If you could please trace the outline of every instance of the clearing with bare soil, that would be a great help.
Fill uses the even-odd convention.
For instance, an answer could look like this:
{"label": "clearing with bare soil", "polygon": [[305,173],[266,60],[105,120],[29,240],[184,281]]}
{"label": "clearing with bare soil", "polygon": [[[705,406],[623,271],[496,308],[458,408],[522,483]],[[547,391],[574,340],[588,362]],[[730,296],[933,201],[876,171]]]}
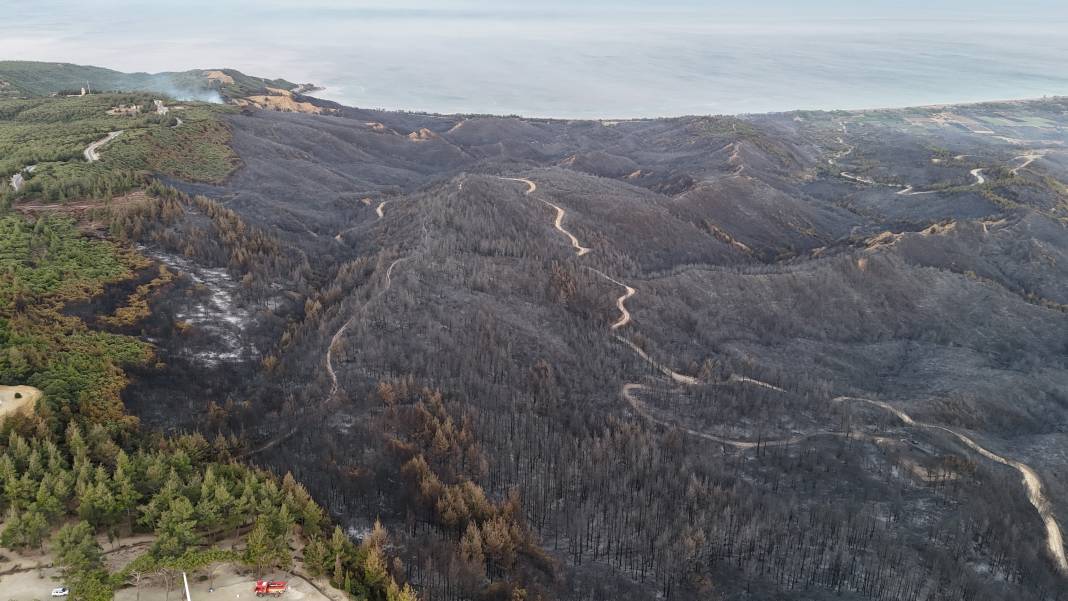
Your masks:
{"label": "clearing with bare soil", "polygon": [[43,396],[43,392],[36,388],[28,386],[0,386],[0,419],[8,415],[23,411],[32,411],[36,401]]}

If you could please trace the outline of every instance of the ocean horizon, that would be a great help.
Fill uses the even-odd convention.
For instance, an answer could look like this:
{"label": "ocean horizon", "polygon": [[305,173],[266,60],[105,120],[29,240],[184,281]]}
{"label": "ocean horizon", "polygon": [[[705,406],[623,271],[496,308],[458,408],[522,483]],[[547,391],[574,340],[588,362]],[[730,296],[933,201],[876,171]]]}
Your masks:
{"label": "ocean horizon", "polygon": [[[733,114],[812,110],[856,110],[1068,95],[1068,23],[1062,10],[1052,17],[1022,14],[1014,18],[961,14],[922,19],[831,15],[791,18],[780,14],[729,14],[695,5],[655,14],[635,8],[608,13],[587,8],[531,10],[481,7],[464,10],[353,8],[341,3],[327,10],[308,11],[283,3],[268,3],[260,10],[243,14],[232,7],[204,7],[148,22],[138,14],[136,27],[119,11],[93,11],[61,21],[45,2],[25,9],[18,27],[0,40],[0,58],[92,64],[126,71],[162,71],[230,67],[255,75],[315,83],[325,89],[314,95],[356,107],[448,113],[514,114],[529,117],[616,119],[666,117],[693,114]],[[287,36],[267,36],[283,23]]]}

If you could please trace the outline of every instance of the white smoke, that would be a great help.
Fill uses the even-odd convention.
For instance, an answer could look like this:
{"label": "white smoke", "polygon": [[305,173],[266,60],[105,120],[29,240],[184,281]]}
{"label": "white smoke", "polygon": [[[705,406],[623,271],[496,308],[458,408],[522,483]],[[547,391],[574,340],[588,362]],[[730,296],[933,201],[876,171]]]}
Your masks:
{"label": "white smoke", "polygon": [[180,101],[195,101],[219,104],[223,103],[223,99],[217,91],[213,90],[201,90],[197,91],[189,90],[180,90],[176,89],[166,93],[174,99]]}
{"label": "white smoke", "polygon": [[194,101],[220,104],[224,102],[222,97],[218,91],[212,88],[187,85],[177,82],[168,74],[155,75],[147,87],[149,91],[165,95],[177,101]]}

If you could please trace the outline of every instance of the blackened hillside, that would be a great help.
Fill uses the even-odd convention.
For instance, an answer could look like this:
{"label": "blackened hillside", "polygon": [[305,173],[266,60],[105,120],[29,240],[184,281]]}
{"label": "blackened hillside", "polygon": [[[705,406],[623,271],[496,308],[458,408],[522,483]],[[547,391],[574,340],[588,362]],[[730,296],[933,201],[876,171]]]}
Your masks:
{"label": "blackened hillside", "polygon": [[[167,251],[212,226],[203,217],[225,207],[241,224],[222,227],[269,238],[271,250],[235,265],[233,249],[190,253],[246,284],[235,300],[250,312],[241,333],[256,349],[219,367],[211,396],[182,396],[171,412],[143,410],[143,418],[168,426],[244,435],[257,462],[294,473],[355,529],[380,516],[402,531],[407,573],[433,599],[504,598],[522,586],[530,598],[813,599],[1065,599],[1063,553],[1054,536],[1068,513],[1068,239],[1067,104],[1051,101],[922,110],[674,119],[606,123],[424,115],[347,109],[328,116],[249,111],[232,117],[233,145],[243,165],[223,186],[174,185],[215,200],[188,203],[184,214],[149,241]],[[129,393],[167,399],[176,377],[148,373]],[[1038,508],[1030,500],[1018,465],[1033,469],[1041,485]],[[196,358],[169,362],[195,370]]]}

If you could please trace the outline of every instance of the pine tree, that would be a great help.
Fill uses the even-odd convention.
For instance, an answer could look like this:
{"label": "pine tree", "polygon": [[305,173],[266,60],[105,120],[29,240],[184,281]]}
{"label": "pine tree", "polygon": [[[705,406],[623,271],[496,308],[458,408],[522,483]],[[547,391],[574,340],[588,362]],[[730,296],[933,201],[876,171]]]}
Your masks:
{"label": "pine tree", "polygon": [[360,545],[365,551],[375,546],[381,550],[389,544],[389,535],[379,519],[375,519],[371,532],[364,539]]}
{"label": "pine tree", "polygon": [[147,527],[155,529],[163,514],[169,509],[171,504],[180,495],[181,483],[176,471],[172,469],[167,479],[160,490],[150,498],[149,502],[139,508],[141,515],[138,522]]}
{"label": "pine tree", "polygon": [[21,510],[26,508],[34,498],[38,487],[36,482],[26,474],[19,476],[14,476],[9,479],[5,480],[4,491],[4,495],[7,500],[9,507]]}
{"label": "pine tree", "polygon": [[72,421],[68,424],[66,433],[67,447],[71,455],[74,459],[76,465],[86,462],[88,457],[88,447],[82,435],[81,429],[76,422]]}
{"label": "pine tree", "polygon": [[39,448],[34,448],[29,456],[25,473],[33,480],[38,481],[44,477],[44,463]]}
{"label": "pine tree", "polygon": [[165,463],[161,454],[154,454],[148,460],[148,464],[145,469],[144,476],[142,483],[145,488],[141,489],[151,494],[159,491],[170,474],[170,469]]}
{"label": "pine tree", "polygon": [[334,562],[334,575],[333,580],[335,584],[340,585],[344,577],[343,566],[343,561],[349,540],[339,526],[335,526],[331,540],[330,549],[333,554]]}
{"label": "pine tree", "polygon": [[120,451],[113,479],[115,483],[115,492],[114,496],[116,511],[125,516],[128,526],[132,527],[133,515],[138,503],[141,499],[141,495],[133,483],[131,472],[128,462],[123,460],[126,455]]}
{"label": "pine tree", "polygon": [[485,522],[482,527],[482,537],[485,550],[497,567],[507,570],[511,568],[515,560],[516,542],[513,538],[511,530],[504,517],[498,516]]}
{"label": "pine tree", "polygon": [[152,552],[157,557],[177,557],[181,555],[198,542],[199,538],[195,531],[197,525],[194,516],[195,511],[191,503],[187,498],[179,496],[171,501],[169,508],[161,515],[155,533],[157,537]]}
{"label": "pine tree", "polygon": [[111,524],[119,512],[119,506],[107,485],[102,482],[85,487],[85,493],[81,496],[78,511],[79,517],[88,522],[95,528],[97,528]]}
{"label": "pine tree", "polygon": [[255,567],[256,575],[259,578],[265,566],[269,564],[272,554],[271,536],[266,519],[258,519],[255,525],[246,538],[246,546],[243,559],[246,563]]}
{"label": "pine tree", "polygon": [[3,494],[1,498],[5,503],[10,504],[14,503],[18,493],[15,489],[18,478],[18,472],[10,453],[6,452],[0,455],[0,482],[3,486]]}
{"label": "pine tree", "polygon": [[77,498],[83,497],[86,493],[88,488],[93,485],[93,471],[88,461],[75,462],[75,473],[76,471],[74,491]]}
{"label": "pine tree", "polygon": [[16,549],[22,546],[22,515],[13,505],[9,510],[8,515],[5,521],[5,527],[0,537],[0,544],[9,549]]}
{"label": "pine tree", "polygon": [[278,567],[287,570],[292,568],[292,556],[289,550],[289,542],[295,525],[293,516],[289,511],[288,506],[283,504],[272,519],[271,540],[271,554]]}
{"label": "pine tree", "polygon": [[218,527],[222,520],[222,513],[214,497],[214,487],[209,489],[210,493],[203,495],[197,504],[195,513],[198,524],[201,528],[212,530]]}
{"label": "pine tree", "polygon": [[388,574],[384,558],[381,549],[376,546],[372,546],[367,549],[365,558],[363,564],[363,580],[370,588],[379,588],[385,585],[388,578]]}
{"label": "pine tree", "polygon": [[232,523],[235,504],[235,500],[227,487],[223,482],[219,482],[215,487],[214,491],[211,496],[215,507],[218,512],[218,519],[214,522],[213,527],[220,527],[228,530]]}
{"label": "pine tree", "polygon": [[330,559],[328,550],[321,538],[315,536],[305,545],[303,559],[305,568],[313,578],[319,578],[327,571]]}
{"label": "pine tree", "polygon": [[41,513],[31,510],[22,516],[22,542],[25,546],[35,548],[40,548],[47,534],[50,529],[48,521]]}
{"label": "pine tree", "polygon": [[389,601],[419,601],[419,597],[415,590],[408,584],[406,584],[400,589],[399,594]]}
{"label": "pine tree", "polygon": [[62,515],[64,508],[62,502],[56,495],[54,491],[56,487],[54,482],[55,478],[49,473],[42,480],[37,492],[32,508],[40,513],[50,522]]}
{"label": "pine tree", "polygon": [[82,521],[75,524],[66,524],[53,536],[52,547],[53,557],[64,569],[67,574],[82,573],[98,569],[103,566],[102,552],[95,539],[91,526],[86,522]]}
{"label": "pine tree", "polygon": [[218,480],[215,474],[214,466],[209,464],[205,470],[201,482],[200,493],[201,499],[213,495],[218,482]]}
{"label": "pine tree", "polygon": [[306,536],[317,536],[322,530],[326,517],[323,510],[314,500],[309,497],[303,506],[301,513],[302,530]]}
{"label": "pine tree", "polygon": [[51,440],[44,441],[44,448],[47,455],[47,466],[50,473],[56,474],[68,469],[63,453],[59,448],[57,444]]}
{"label": "pine tree", "polygon": [[251,475],[245,479],[241,494],[235,502],[233,511],[227,519],[227,523],[229,527],[234,528],[236,538],[241,527],[249,522],[256,509],[255,491]]}
{"label": "pine tree", "polygon": [[460,557],[472,574],[480,579],[485,577],[485,555],[483,549],[483,543],[481,533],[477,525],[476,526],[473,522],[469,523],[465,532],[460,541]]}

